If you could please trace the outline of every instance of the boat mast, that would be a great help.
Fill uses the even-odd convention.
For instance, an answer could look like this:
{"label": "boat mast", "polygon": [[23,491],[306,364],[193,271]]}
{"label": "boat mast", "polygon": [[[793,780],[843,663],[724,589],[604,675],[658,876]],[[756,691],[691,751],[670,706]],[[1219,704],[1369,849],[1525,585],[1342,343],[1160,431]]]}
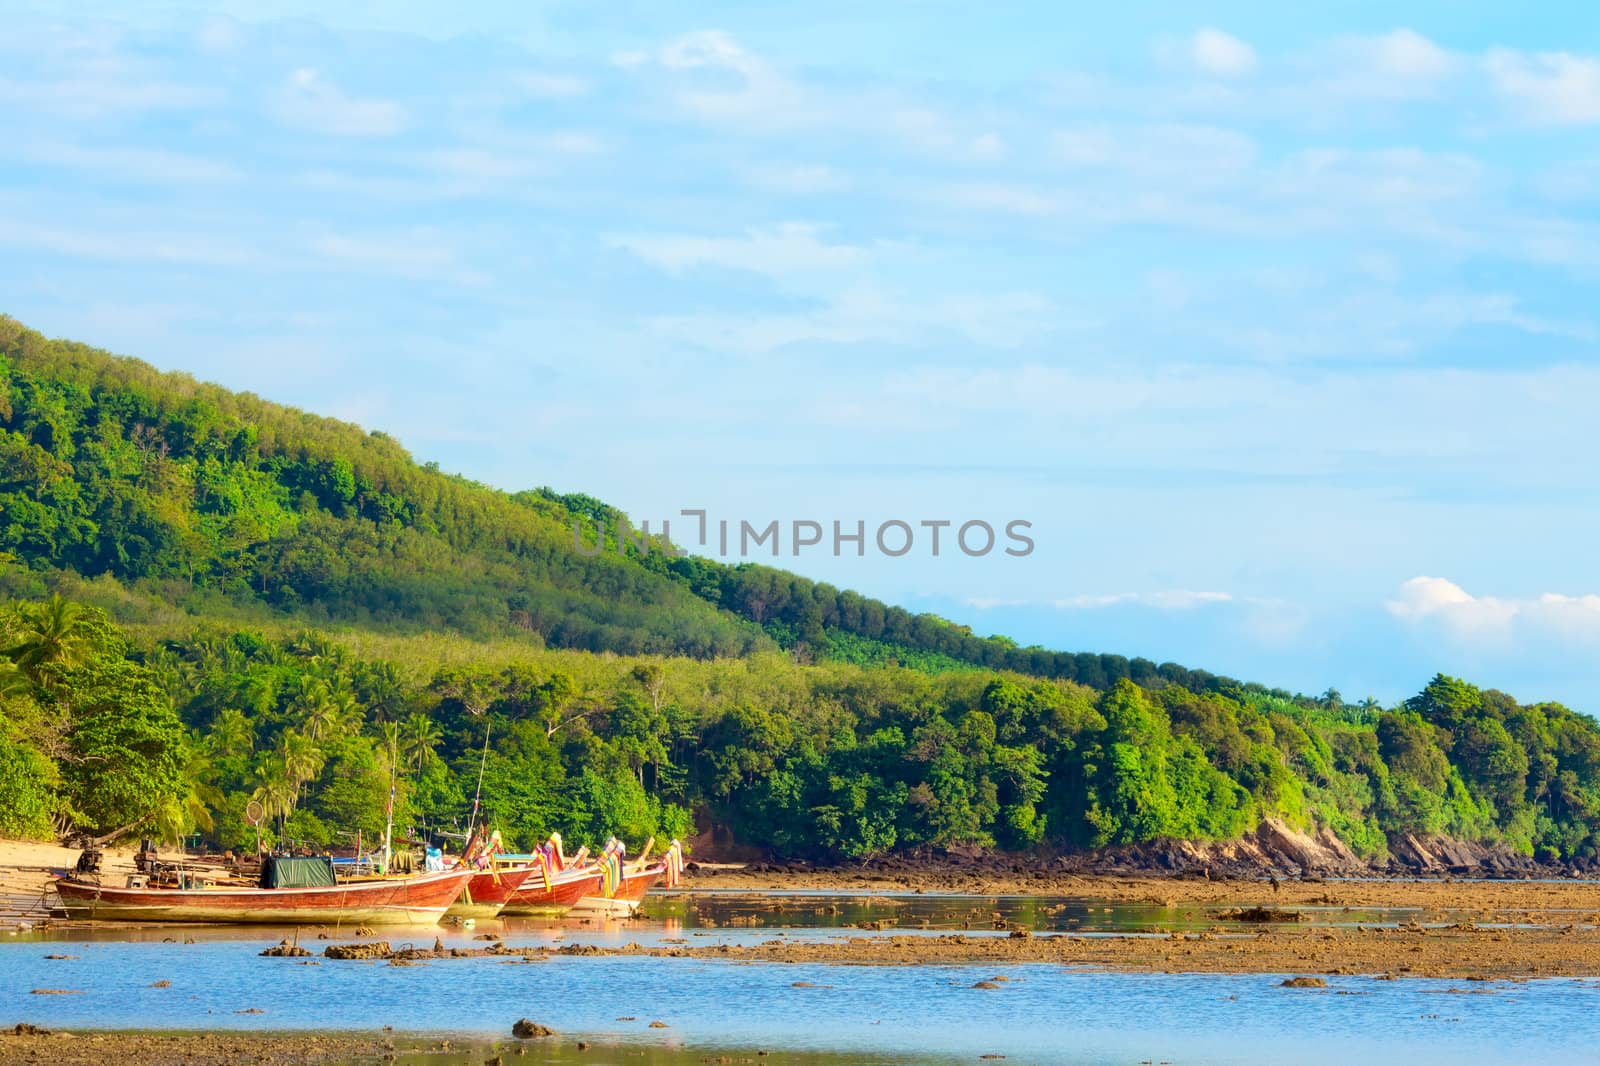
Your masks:
{"label": "boat mast", "polygon": [[467,827],[467,839],[470,844],[473,830],[480,804],[482,783],[485,769],[491,726],[490,722],[486,717],[484,744],[480,761],[480,770],[472,810],[469,816],[469,823]]}
{"label": "boat mast", "polygon": [[395,770],[394,766],[397,755],[396,747],[391,743],[391,755],[389,771],[390,781],[390,791],[386,814],[386,824],[384,840],[384,851],[383,872],[386,876],[390,871],[392,844],[393,815],[395,799]]}

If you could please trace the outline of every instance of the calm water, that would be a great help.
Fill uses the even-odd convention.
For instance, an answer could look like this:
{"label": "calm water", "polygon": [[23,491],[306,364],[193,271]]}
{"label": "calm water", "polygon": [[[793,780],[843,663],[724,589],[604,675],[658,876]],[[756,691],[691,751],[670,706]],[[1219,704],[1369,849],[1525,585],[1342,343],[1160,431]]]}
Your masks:
{"label": "calm water", "polygon": [[[617,1060],[641,1062],[671,1050],[766,1049],[784,1053],[838,1051],[857,1061],[973,1062],[981,1054],[1006,1055],[1008,1063],[1407,1063],[1600,1062],[1600,982],[1567,980],[1491,984],[1330,976],[1325,992],[1277,988],[1281,975],[1157,975],[1086,972],[1052,965],[887,967],[622,958],[555,958],[534,964],[493,959],[440,960],[413,967],[258,958],[256,952],[281,938],[282,931],[192,928],[121,930],[78,927],[0,940],[0,1025],[26,1021],[67,1028],[379,1029],[471,1035],[507,1035],[512,1021],[525,1015],[561,1031],[558,1059],[580,1038],[652,1054]],[[1211,922],[1203,909],[1188,918],[1079,902],[1064,910],[1060,901],[819,896],[756,899],[697,895],[651,900],[652,920],[622,924],[480,923],[473,930],[439,930],[448,946],[467,946],[478,932],[503,931],[509,944],[688,941],[699,944],[841,934],[839,926],[894,918],[897,927],[988,930],[995,910],[1016,919],[1031,913],[1040,927],[1129,929]],[[1415,915],[1332,912],[1327,920],[1369,922]],[[434,931],[389,935],[389,939],[431,945]],[[1008,977],[999,990],[974,990],[974,981]],[[74,995],[33,995],[33,988],[70,989]]]}

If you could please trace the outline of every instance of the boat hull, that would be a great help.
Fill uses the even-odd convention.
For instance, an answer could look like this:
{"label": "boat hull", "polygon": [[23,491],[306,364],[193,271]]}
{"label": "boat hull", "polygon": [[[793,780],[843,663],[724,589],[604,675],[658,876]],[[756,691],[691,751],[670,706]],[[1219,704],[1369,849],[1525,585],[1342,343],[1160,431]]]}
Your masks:
{"label": "boat hull", "polygon": [[460,897],[448,908],[448,913],[465,917],[486,918],[498,915],[509,900],[536,871],[535,867],[522,867],[497,871],[477,871],[468,881]]}
{"label": "boat hull", "polygon": [[551,886],[547,889],[541,876],[530,877],[512,896],[500,913],[507,916],[557,917],[569,911],[585,896],[599,888],[600,876],[598,870],[586,869],[564,871],[552,878]]}
{"label": "boat hull", "polygon": [[581,899],[573,909],[573,913],[581,913],[624,916],[633,914],[639,907],[648,891],[663,878],[666,868],[656,863],[641,870],[625,873],[614,896],[606,897],[598,891]]}
{"label": "boat hull", "polygon": [[66,879],[56,882],[54,887],[69,918],[108,921],[285,924],[436,924],[472,876],[472,871],[448,871],[401,879],[352,882],[326,887],[267,889],[249,887],[192,889],[120,888]]}

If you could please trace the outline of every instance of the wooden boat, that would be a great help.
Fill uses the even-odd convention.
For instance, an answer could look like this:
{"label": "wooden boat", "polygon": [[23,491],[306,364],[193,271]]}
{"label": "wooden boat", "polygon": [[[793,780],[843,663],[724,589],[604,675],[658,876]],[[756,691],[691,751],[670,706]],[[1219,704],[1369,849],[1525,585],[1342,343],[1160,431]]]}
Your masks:
{"label": "wooden boat", "polygon": [[538,869],[534,865],[494,870],[475,871],[468,881],[459,899],[449,907],[448,913],[465,917],[484,918],[498,915],[513,896]]}
{"label": "wooden boat", "polygon": [[657,862],[647,865],[641,864],[629,869],[625,868],[615,893],[608,897],[598,890],[600,874],[596,870],[595,879],[596,891],[583,897],[572,909],[573,914],[595,914],[617,916],[627,916],[633,914],[641,904],[647,892],[661,880],[666,871],[665,863]]}
{"label": "wooden boat", "polygon": [[596,866],[573,867],[553,874],[547,889],[543,876],[535,871],[510,898],[500,912],[502,916],[558,917],[570,910],[584,897],[598,890],[601,882],[601,873]]}
{"label": "wooden boat", "polygon": [[329,884],[269,887],[219,884],[194,887],[114,887],[68,877],[53,884],[69,918],[117,921],[297,924],[436,924],[473,876],[473,870],[453,870],[400,878],[386,878]]}

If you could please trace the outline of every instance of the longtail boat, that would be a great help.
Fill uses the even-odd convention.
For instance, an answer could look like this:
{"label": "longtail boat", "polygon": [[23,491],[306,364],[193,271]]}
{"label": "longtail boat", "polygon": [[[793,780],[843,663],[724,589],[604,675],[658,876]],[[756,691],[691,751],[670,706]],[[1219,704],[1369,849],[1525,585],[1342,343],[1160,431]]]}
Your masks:
{"label": "longtail boat", "polygon": [[660,861],[648,863],[648,856],[654,844],[654,837],[647,841],[638,859],[631,862],[625,861],[623,844],[614,838],[608,842],[596,864],[600,874],[599,890],[583,898],[574,908],[574,912],[626,916],[635,912],[650,889],[665,877],[668,887],[675,887],[683,870],[682,846],[674,839]]}
{"label": "longtail boat", "polygon": [[115,887],[69,876],[53,883],[69,918],[120,921],[295,924],[324,923],[387,924],[436,924],[473,876],[472,870],[456,870],[409,876],[337,882],[328,860],[278,860],[268,860],[258,885],[219,883],[165,887],[142,885]]}
{"label": "longtail boat", "polygon": [[599,888],[601,881],[601,872],[594,865],[567,869],[550,874],[548,885],[543,877],[536,873],[525,881],[520,889],[514,892],[500,913],[506,916],[558,917],[572,909],[579,901]]}
{"label": "longtail boat", "polygon": [[475,871],[467,882],[460,898],[449,907],[449,914],[475,918],[493,917],[501,913],[504,907],[538,868],[532,866]]}
{"label": "longtail boat", "polygon": [[624,870],[612,894],[606,896],[601,886],[603,877],[599,872],[594,873],[596,891],[583,897],[572,909],[574,913],[582,913],[629,916],[638,909],[647,892],[661,880],[666,871],[665,863],[657,862]]}

